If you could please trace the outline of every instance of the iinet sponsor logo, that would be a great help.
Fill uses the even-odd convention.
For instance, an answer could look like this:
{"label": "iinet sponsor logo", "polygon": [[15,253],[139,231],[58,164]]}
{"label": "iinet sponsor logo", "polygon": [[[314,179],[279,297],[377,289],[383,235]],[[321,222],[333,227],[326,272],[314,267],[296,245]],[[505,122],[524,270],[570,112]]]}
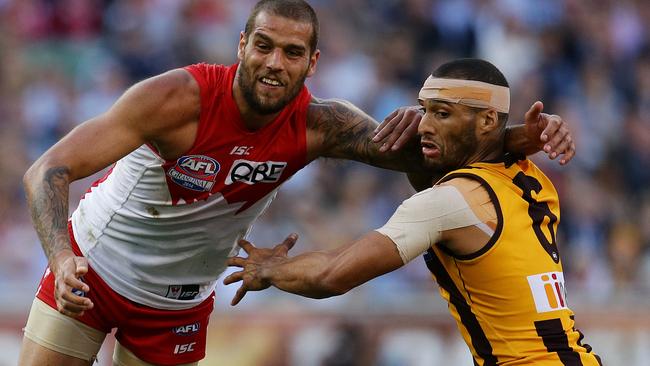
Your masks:
{"label": "iinet sponsor logo", "polygon": [[567,309],[565,284],[563,274],[562,272],[549,272],[528,276],[527,279],[533,296],[537,311],[539,313],[554,311],[563,309]]}

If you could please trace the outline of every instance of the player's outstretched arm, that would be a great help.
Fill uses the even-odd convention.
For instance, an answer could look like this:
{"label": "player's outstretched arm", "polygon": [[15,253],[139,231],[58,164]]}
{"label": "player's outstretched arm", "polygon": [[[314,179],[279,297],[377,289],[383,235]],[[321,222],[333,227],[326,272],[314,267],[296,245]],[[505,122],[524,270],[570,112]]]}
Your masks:
{"label": "player's outstretched arm", "polygon": [[[321,157],[325,157],[355,160],[375,166],[395,170],[410,172],[423,172],[422,157],[418,139],[416,138],[417,126],[421,117],[416,107],[405,108],[400,110],[405,130],[397,130],[389,137],[400,139],[401,149],[392,149],[383,143],[373,141],[378,123],[371,117],[349,102],[343,100],[333,99],[322,100],[314,98],[310,105],[308,113],[308,127],[307,138],[308,158],[312,160]],[[402,133],[409,138],[401,138]]]}
{"label": "player's outstretched arm", "polygon": [[[321,157],[328,157],[355,160],[379,167],[408,172],[410,181],[415,189],[419,191],[428,188],[441,177],[442,172],[432,172],[425,169],[422,164],[423,160],[417,132],[417,127],[421,118],[419,107],[404,107],[395,111],[385,118],[381,125],[362,111],[347,101],[332,99],[323,100],[314,98],[308,112],[308,129],[307,140],[309,161]],[[566,123],[560,116],[542,113],[543,106],[542,102],[535,102],[524,118],[525,123],[508,128],[505,143],[506,150],[529,155],[544,150],[552,160],[562,155],[560,164],[567,164],[575,154],[575,144]]]}
{"label": "player's outstretched arm", "polygon": [[67,228],[69,183],[95,173],[121,158],[146,142],[165,144],[165,137],[184,128],[188,121],[198,118],[200,106],[198,86],[186,71],[176,70],[144,81],[132,87],[105,113],[82,123],[40,157],[28,170],[23,179],[33,222],[48,260],[49,265],[55,276],[55,297],[59,311],[69,316],[78,316],[93,306],[89,299],[72,294],[71,289],[90,290],[87,285],[78,279],[88,270],[86,258],[76,257],[72,251]]}
{"label": "player's outstretched arm", "polygon": [[258,291],[273,286],[284,291],[312,298],[324,298],[343,294],[355,287],[383,274],[393,271],[404,264],[394,243],[388,237],[373,231],[365,235],[357,241],[333,250],[327,251],[305,253],[294,257],[288,257],[287,253],[297,239],[297,234],[292,234],[282,243],[271,249],[258,248],[243,239],[239,244],[249,257],[233,257],[228,260],[228,265],[242,268],[242,270],[234,273],[223,279],[226,285],[241,281],[241,285],[230,305],[238,304],[248,291]]}

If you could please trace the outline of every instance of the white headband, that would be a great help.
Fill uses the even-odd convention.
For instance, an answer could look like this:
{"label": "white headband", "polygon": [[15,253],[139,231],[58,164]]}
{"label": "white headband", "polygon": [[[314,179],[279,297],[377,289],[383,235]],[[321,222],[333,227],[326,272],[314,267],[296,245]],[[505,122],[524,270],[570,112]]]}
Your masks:
{"label": "white headband", "polygon": [[509,113],[510,99],[509,88],[479,81],[459,79],[434,78],[432,75],[428,77],[418,95],[420,100],[433,99],[480,108],[493,108],[498,112]]}

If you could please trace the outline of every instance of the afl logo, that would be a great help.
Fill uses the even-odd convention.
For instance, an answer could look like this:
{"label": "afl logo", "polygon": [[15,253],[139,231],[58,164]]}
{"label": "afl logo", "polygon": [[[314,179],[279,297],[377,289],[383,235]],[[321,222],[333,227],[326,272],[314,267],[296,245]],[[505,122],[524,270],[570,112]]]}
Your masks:
{"label": "afl logo", "polygon": [[173,333],[177,335],[186,336],[192,335],[197,333],[200,329],[200,322],[196,322],[191,324],[179,326],[172,328]]}
{"label": "afl logo", "polygon": [[203,192],[210,192],[216,179],[216,176],[220,169],[220,164],[215,160],[209,157],[202,155],[181,156],[177,161],[176,165],[169,169],[167,174],[173,182],[185,188],[196,191]]}

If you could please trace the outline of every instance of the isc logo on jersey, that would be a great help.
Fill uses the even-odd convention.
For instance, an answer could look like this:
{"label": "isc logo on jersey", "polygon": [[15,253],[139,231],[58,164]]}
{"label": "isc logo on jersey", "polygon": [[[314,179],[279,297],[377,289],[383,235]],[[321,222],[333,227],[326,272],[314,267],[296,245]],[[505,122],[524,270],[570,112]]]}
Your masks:
{"label": "isc logo on jersey", "polygon": [[203,192],[210,192],[216,179],[216,176],[220,169],[220,164],[215,160],[209,157],[202,155],[190,155],[180,157],[175,165],[167,171],[167,175],[171,178],[173,182],[185,188],[196,191]]}
{"label": "isc logo on jersey", "polygon": [[528,276],[527,278],[534,300],[536,307],[538,313],[567,309],[565,284],[562,272],[549,272]]}
{"label": "isc logo on jersey", "polygon": [[238,182],[242,182],[251,185],[258,183],[273,183],[279,181],[281,175],[287,164],[286,162],[276,162],[272,161],[260,162],[239,159],[234,161],[232,166],[225,180],[225,184],[228,185]]}

